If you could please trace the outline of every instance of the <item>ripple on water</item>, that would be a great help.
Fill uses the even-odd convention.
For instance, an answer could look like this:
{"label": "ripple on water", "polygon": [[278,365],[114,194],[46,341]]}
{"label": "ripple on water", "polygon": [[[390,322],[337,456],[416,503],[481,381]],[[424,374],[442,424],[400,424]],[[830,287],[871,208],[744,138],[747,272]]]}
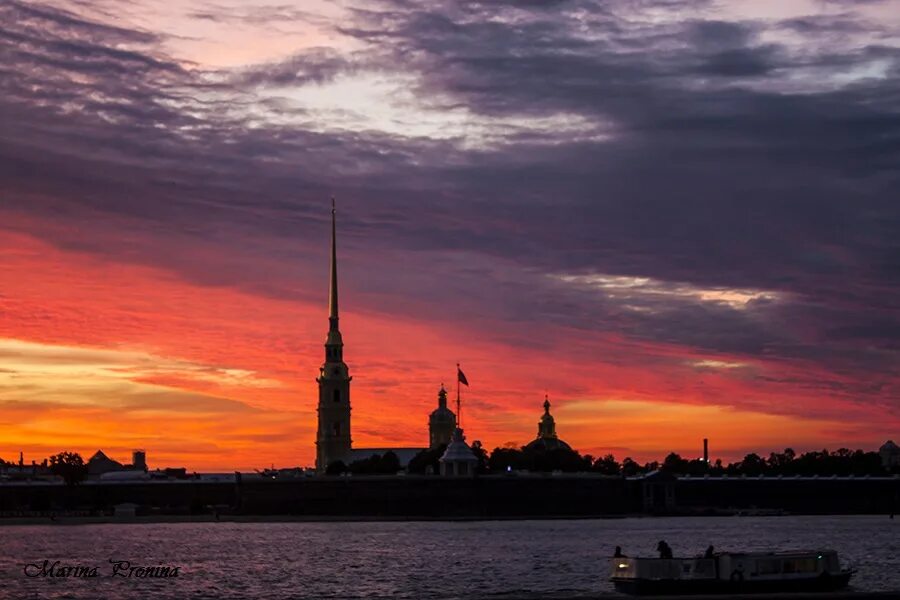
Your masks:
{"label": "ripple on water", "polygon": [[[196,600],[264,597],[268,600],[303,598],[381,598],[438,599],[484,597],[594,596],[612,593],[606,559],[616,544],[632,555],[651,555],[658,539],[666,539],[679,555],[698,555],[712,542],[718,549],[835,548],[844,560],[859,569],[854,588],[869,591],[900,590],[900,523],[881,516],[716,518],[664,518],[544,521],[437,522],[117,524],[69,526],[0,526],[0,597],[23,598],[138,600],[146,597]],[[96,579],[29,579],[22,574],[25,563],[59,559],[67,564],[98,565],[101,576]],[[139,580],[109,577],[109,559],[129,560],[132,564],[180,566],[178,579]]]}

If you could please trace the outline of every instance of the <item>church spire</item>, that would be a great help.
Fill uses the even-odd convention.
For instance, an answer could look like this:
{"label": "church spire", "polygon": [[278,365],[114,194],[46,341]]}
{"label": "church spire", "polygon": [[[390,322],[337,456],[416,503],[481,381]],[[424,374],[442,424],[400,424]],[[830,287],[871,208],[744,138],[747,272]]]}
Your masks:
{"label": "church spire", "polygon": [[349,463],[352,451],[350,408],[350,377],[347,366],[343,361],[343,341],[338,325],[338,305],[336,239],[336,211],[332,197],[332,218],[329,295],[329,326],[325,346],[325,360],[320,369],[319,376],[316,380],[319,388],[316,468],[319,473],[325,473],[329,466],[339,461]]}
{"label": "church spire", "polygon": [[326,351],[326,362],[343,362],[342,352],[343,344],[338,324],[338,295],[336,241],[336,212],[334,200],[332,196],[332,221],[330,267],[329,300],[329,327],[325,345]]}
{"label": "church spire", "polygon": [[544,412],[538,424],[538,438],[550,439],[551,438],[556,438],[555,421],[553,417],[550,413],[550,405],[549,396],[545,393],[545,400],[543,404]]}
{"label": "church spire", "polygon": [[332,196],[332,221],[331,244],[330,269],[329,308],[329,330],[334,331],[338,329],[338,298],[337,275],[336,240],[336,215],[335,200]]}

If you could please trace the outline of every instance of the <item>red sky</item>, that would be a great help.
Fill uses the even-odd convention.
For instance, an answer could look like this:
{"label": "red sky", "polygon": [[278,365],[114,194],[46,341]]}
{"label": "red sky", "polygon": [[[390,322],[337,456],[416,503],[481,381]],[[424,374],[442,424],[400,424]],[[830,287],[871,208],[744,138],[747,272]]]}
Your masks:
{"label": "red sky", "polygon": [[[152,465],[186,465],[193,469],[216,470],[312,464],[314,457],[316,376],[327,326],[327,261],[320,251],[318,277],[289,282],[319,302],[269,298],[223,285],[197,285],[161,269],[59,248],[23,231],[37,225],[20,221],[19,231],[5,230],[0,237],[3,285],[0,350],[4,404],[0,457],[13,460],[21,449],[30,460],[67,448],[88,454],[99,448],[124,461],[133,448],[146,448]],[[343,286],[341,323],[352,376],[353,436],[355,446],[423,446],[427,439],[427,418],[440,383],[453,384],[455,363],[461,360],[472,386],[463,389],[464,423],[470,440],[479,439],[491,448],[533,439],[544,393],[550,394],[560,436],[581,451],[653,460],[672,449],[690,457],[699,453],[702,437],[710,437],[714,456],[732,459],[748,451],[846,445],[871,447],[890,433],[879,408],[855,407],[850,420],[843,413],[850,402],[799,386],[761,384],[752,374],[813,380],[815,366],[696,353],[674,344],[639,342],[621,336],[534,324],[507,341],[494,335],[510,324],[433,322],[403,315],[403,298],[396,298],[397,312],[388,313],[365,306],[366,294],[353,294],[360,284]],[[327,245],[327,229],[321,229],[321,242]],[[7,225],[18,220],[7,213]]]}
{"label": "red sky", "polygon": [[900,233],[897,83],[900,70],[900,16],[886,4],[809,1],[689,3],[574,0],[549,3],[431,1],[417,6],[374,0],[291,4],[226,0],[201,10],[193,2],[10,0],[0,5],[0,52],[9,65],[0,71],[0,459],[38,459],[65,449],[128,461],[131,449],[146,448],[149,464],[213,471],[313,464],[317,373],[325,351],[330,195],[338,196],[341,323],[352,380],[353,436],[355,446],[421,446],[441,382],[453,386],[457,361],[469,376],[462,418],[468,438],[492,447],[530,442],[548,393],[560,436],[581,452],[656,461],[672,450],[691,457],[709,437],[713,458],[738,459],[748,452],[876,447],[900,434]]}

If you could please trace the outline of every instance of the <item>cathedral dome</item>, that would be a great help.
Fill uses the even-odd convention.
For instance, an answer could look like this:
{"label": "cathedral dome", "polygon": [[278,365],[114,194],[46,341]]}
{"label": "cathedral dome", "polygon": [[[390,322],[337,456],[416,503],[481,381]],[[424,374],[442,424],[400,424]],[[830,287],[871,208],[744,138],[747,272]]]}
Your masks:
{"label": "cathedral dome", "polygon": [[571,450],[571,447],[564,441],[558,438],[537,438],[525,446],[525,450],[536,450],[547,451],[559,449]]}
{"label": "cathedral dome", "polygon": [[537,438],[525,446],[525,450],[550,450],[561,449],[572,450],[568,444],[557,437],[555,426],[555,419],[550,413],[550,405],[549,398],[545,395],[544,412],[538,423],[538,433]]}
{"label": "cathedral dome", "polygon": [[450,444],[457,422],[455,413],[447,407],[447,393],[443,385],[442,385],[438,394],[438,408],[431,412],[429,419],[429,428],[430,448],[437,448],[438,446]]}
{"label": "cathedral dome", "polygon": [[448,423],[455,424],[456,420],[454,413],[446,407],[439,407],[430,413],[429,421],[434,424],[441,423]]}

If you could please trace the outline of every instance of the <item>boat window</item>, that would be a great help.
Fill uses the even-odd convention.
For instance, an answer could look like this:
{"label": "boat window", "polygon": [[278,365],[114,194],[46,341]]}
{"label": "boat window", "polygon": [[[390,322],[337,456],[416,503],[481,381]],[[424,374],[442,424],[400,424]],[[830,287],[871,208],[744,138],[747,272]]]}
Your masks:
{"label": "boat window", "polygon": [[772,574],[781,573],[781,561],[777,560],[758,560],[756,564],[757,569],[756,570],[759,575]]}
{"label": "boat window", "polygon": [[695,573],[700,575],[705,574],[710,574],[715,572],[715,561],[712,559],[705,559],[701,560],[696,560],[694,567]]}
{"label": "boat window", "polygon": [[796,559],[784,561],[783,568],[783,573],[802,573],[817,572],[817,565],[815,559],[808,558],[806,559]]}

